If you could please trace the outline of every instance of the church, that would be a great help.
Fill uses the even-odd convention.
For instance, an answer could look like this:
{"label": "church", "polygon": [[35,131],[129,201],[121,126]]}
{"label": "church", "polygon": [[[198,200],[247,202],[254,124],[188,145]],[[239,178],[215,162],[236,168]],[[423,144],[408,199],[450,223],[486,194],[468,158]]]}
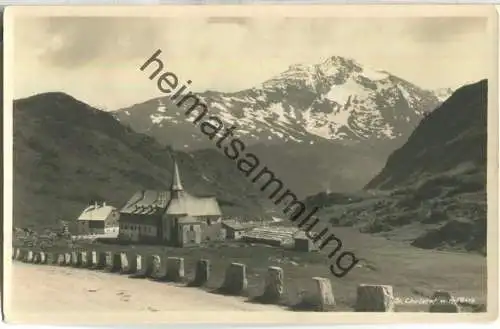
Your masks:
{"label": "church", "polygon": [[157,243],[172,246],[182,247],[198,245],[206,241],[224,240],[225,232],[221,224],[221,210],[215,197],[197,197],[190,194],[183,187],[177,163],[174,160],[174,168],[173,181],[170,190],[159,191],[153,190],[142,190],[135,193],[120,211],[119,230],[119,239],[132,242]]}

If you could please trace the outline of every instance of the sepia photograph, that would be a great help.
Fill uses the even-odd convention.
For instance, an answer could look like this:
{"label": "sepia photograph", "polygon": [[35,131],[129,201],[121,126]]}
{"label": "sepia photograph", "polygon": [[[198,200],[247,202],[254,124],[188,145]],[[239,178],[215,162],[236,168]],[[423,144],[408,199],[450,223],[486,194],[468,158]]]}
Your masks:
{"label": "sepia photograph", "polygon": [[8,7],[3,10],[4,126],[4,234],[2,305],[6,322],[55,324],[190,323],[374,323],[488,321],[498,317],[498,40],[497,10],[492,6],[406,6],[206,5],[200,6],[88,7]]}

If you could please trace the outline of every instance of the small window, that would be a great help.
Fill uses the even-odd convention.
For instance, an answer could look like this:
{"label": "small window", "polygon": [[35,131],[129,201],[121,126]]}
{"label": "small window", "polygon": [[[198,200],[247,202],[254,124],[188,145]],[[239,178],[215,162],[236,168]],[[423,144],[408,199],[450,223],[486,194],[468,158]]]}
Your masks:
{"label": "small window", "polygon": [[190,229],[189,227],[190,231],[194,231],[194,225],[190,225]]}

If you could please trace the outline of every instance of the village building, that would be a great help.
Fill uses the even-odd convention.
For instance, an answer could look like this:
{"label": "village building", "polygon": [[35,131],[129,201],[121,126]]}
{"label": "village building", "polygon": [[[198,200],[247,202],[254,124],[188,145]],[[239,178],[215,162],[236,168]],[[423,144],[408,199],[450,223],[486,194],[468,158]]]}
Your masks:
{"label": "village building", "polygon": [[174,175],[171,188],[167,191],[144,190],[136,192],[120,211],[120,228],[119,239],[138,242],[158,243],[180,247],[198,245],[204,241],[222,240],[226,237],[221,225],[221,210],[215,197],[196,197],[184,190],[181,180],[177,162],[174,162]]}
{"label": "village building", "polygon": [[304,231],[299,231],[293,236],[294,242],[294,249],[297,251],[307,252],[314,251],[318,251],[319,249],[313,242],[310,238],[309,239]]}
{"label": "village building", "polygon": [[77,221],[77,235],[103,235],[113,233],[118,233],[119,213],[116,208],[103,202],[103,203],[94,202],[94,203],[85,208],[78,218]]}
{"label": "village building", "polygon": [[244,223],[234,220],[227,220],[222,222],[222,227],[225,229],[226,233],[226,239],[235,240],[240,240],[244,234],[245,233],[251,230],[257,226],[255,223]]}

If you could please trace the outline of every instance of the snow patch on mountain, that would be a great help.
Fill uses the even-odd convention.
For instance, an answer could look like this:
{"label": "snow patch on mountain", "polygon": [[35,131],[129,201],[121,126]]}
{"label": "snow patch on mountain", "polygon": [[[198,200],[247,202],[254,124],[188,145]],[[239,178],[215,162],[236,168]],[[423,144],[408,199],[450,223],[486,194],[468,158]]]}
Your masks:
{"label": "snow patch on mountain", "polygon": [[402,86],[398,84],[397,87],[402,94],[406,101],[411,105],[414,105],[410,102],[412,102],[412,97],[408,91]]}
{"label": "snow patch on mountain", "polygon": [[271,103],[269,107],[270,112],[271,112],[277,115],[277,119],[278,123],[285,124],[289,124],[290,122],[289,118],[288,117],[283,108],[283,105],[280,103]]}
{"label": "snow patch on mountain", "polygon": [[166,112],[167,108],[166,107],[160,99],[158,102],[158,104],[157,111],[162,113]]}
{"label": "snow patch on mountain", "polygon": [[157,124],[161,124],[163,121],[168,120],[169,122],[176,123],[179,121],[175,119],[174,118],[174,117],[166,115],[162,115],[157,113],[153,114],[150,115],[150,116],[152,123]]}
{"label": "snow patch on mountain", "polygon": [[454,91],[452,88],[441,88],[434,90],[434,93],[438,99],[442,102],[449,98]]}
{"label": "snow patch on mountain", "polygon": [[376,81],[385,79],[389,77],[389,74],[388,74],[384,72],[378,71],[368,67],[364,67],[363,70],[362,75],[367,78],[371,80]]}
{"label": "snow patch on mountain", "polygon": [[350,112],[346,109],[339,109],[338,111],[328,117],[329,120],[334,123],[340,127],[345,126],[346,128],[349,124]]}
{"label": "snow patch on mountain", "polygon": [[360,98],[366,98],[370,92],[363,87],[351,79],[346,82],[346,83],[338,85],[333,85],[328,92],[325,97],[330,100],[342,105],[346,104],[351,98],[351,97],[356,96]]}

